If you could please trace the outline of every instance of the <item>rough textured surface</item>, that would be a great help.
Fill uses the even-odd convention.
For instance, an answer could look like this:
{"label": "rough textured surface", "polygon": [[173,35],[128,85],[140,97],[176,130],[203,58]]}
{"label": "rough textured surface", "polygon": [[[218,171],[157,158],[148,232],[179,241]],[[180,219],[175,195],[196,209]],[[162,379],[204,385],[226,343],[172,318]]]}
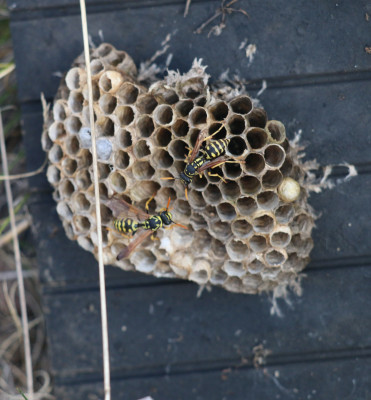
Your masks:
{"label": "rough textured surface", "polygon": [[[215,287],[196,299],[197,287],[193,282],[156,278],[152,275],[106,266],[110,346],[112,361],[112,398],[136,399],[150,395],[155,399],[206,400],[211,399],[241,400],[360,398],[370,398],[370,322],[364,311],[370,307],[371,222],[368,216],[371,183],[370,154],[371,136],[365,127],[371,126],[371,80],[370,57],[363,49],[368,42],[371,20],[366,22],[365,13],[371,14],[369,2],[311,2],[299,0],[294,8],[285,0],[270,2],[240,0],[235,6],[246,9],[251,18],[233,14],[227,16],[227,26],[219,37],[193,34],[194,30],[214,13],[219,1],[192,1],[189,17],[183,18],[185,0],[103,1],[91,0],[88,4],[89,31],[95,43],[100,43],[98,32],[102,29],[105,40],[128,52],[137,64],[152,57],[166,35],[176,29],[169,51],[174,55],[171,67],[187,71],[195,57],[202,57],[213,80],[229,67],[231,78],[236,73],[249,80],[248,91],[255,97],[266,78],[268,89],[259,97],[270,118],[284,122],[289,137],[302,128],[308,160],[316,157],[321,166],[346,161],[357,165],[359,176],[331,190],[311,195],[310,204],[322,213],[313,232],[314,247],[311,253],[312,261],[306,269],[302,296],[291,296],[290,307],[279,301],[283,318],[269,316],[270,305],[268,296],[242,296]],[[33,229],[38,256],[56,398],[65,400],[102,399],[102,386],[98,270],[94,256],[66,237],[50,193],[51,187],[43,174],[31,178]],[[41,90],[51,102],[61,80],[53,76],[54,71],[68,71],[74,59],[83,49],[78,3],[67,0],[11,0],[12,30],[19,81],[18,91],[22,109],[29,172],[39,167],[45,155],[41,149],[42,114],[39,100]],[[253,368],[253,348],[259,343],[272,352],[260,369]],[[239,46],[246,37],[257,46],[257,53],[251,66]]]}
{"label": "rough textured surface", "polygon": [[[114,264],[126,270],[136,270],[160,277],[180,277],[204,284],[220,285],[228,290],[253,294],[297,284],[298,274],[308,262],[312,246],[311,231],[314,225],[314,216],[307,202],[307,192],[305,188],[305,172],[298,156],[297,143],[287,141],[284,125],[280,121],[268,120],[265,110],[253,106],[253,101],[245,94],[238,95],[228,86],[219,86],[214,93],[207,84],[208,77],[202,64],[195,60],[190,71],[182,75],[173,71],[163,80],[153,83],[148,89],[137,81],[137,70],[130,56],[108,44],[102,44],[92,52],[91,58],[99,167],[103,226],[112,228],[113,214],[107,203],[112,196],[121,197],[143,209],[145,201],[156,192],[152,210],[163,208],[170,196],[172,200],[174,221],[188,225],[189,229],[158,230],[159,241],[147,241],[126,260],[116,261],[116,256],[128,242],[118,232],[103,230],[105,263]],[[47,173],[49,182],[55,187],[54,199],[68,237],[77,241],[85,249],[97,255],[97,246],[90,132],[89,128],[86,74],[83,60],[80,56],[66,75],[60,87],[42,137],[43,147],[47,150],[50,163]],[[212,139],[229,138],[230,142],[226,155],[243,163],[227,163],[192,181],[187,202],[182,183],[178,180],[163,180],[164,176],[177,178],[184,167],[188,149],[193,147],[200,132],[204,130],[211,134],[221,129]]]}

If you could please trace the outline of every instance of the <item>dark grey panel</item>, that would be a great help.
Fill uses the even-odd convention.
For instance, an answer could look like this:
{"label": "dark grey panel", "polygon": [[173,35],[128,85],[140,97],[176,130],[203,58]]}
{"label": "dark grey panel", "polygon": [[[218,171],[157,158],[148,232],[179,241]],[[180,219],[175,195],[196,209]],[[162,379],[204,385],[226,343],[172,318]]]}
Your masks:
{"label": "dark grey panel", "polygon": [[[90,35],[99,44],[98,31],[102,30],[105,40],[130,53],[137,64],[149,58],[161,47],[161,43],[168,34],[172,34],[169,51],[174,55],[171,67],[183,71],[188,70],[195,57],[202,58],[214,80],[228,68],[232,77],[237,72],[248,81],[271,77],[298,76],[304,74],[321,74],[331,72],[342,72],[357,73],[361,70],[370,69],[369,56],[364,49],[369,37],[370,23],[365,20],[366,1],[359,2],[358,7],[349,1],[337,4],[318,0],[314,3],[302,0],[295,3],[295,7],[288,7],[285,1],[270,2],[268,9],[265,2],[256,1],[239,1],[237,6],[249,11],[250,19],[237,12],[227,16],[227,26],[220,36],[207,37],[207,30],[201,35],[193,34],[194,30],[212,15],[220,2],[192,3],[189,16],[183,18],[183,4],[112,10],[89,15],[88,21]],[[52,74],[58,71],[66,72],[72,61],[83,50],[80,15],[66,16],[62,15],[40,19],[13,21],[12,27],[19,83],[19,96],[22,101],[38,99],[42,90],[48,98],[54,96],[59,81]],[[244,50],[239,50],[240,45],[246,38],[258,48],[251,66]]]}
{"label": "dark grey panel", "polygon": [[[334,399],[365,400],[371,398],[371,385],[369,379],[371,372],[371,363],[369,358],[361,359],[334,360],[323,362],[313,362],[271,366],[258,370],[244,367],[227,369],[218,369],[185,374],[136,377],[132,379],[113,379],[112,384],[112,398],[127,399],[139,399],[149,395],[156,400],[164,399],[181,400],[208,400],[212,399],[223,400],[254,400],[291,399],[299,400],[322,399]],[[63,385],[57,381],[56,394],[59,400],[103,399],[103,383],[83,383],[79,385]]]}
{"label": "dark grey panel", "polygon": [[[370,289],[371,275],[368,267],[355,267],[325,271],[311,272],[304,281],[302,297],[291,296],[291,308],[281,303],[284,318],[269,316],[270,304],[266,296],[252,296],[230,293],[215,287],[211,293],[205,292],[200,299],[196,297],[197,285],[184,283],[152,287],[108,290],[107,297],[112,370],[131,374],[142,368],[153,370],[185,368],[188,363],[194,368],[203,364],[207,366],[216,362],[223,364],[246,357],[251,357],[253,347],[260,344],[271,351],[277,362],[295,356],[300,359],[300,354],[334,352],[349,349],[366,350],[371,344],[370,332],[371,321],[367,314],[371,294]],[[53,367],[60,377],[72,377],[77,373],[88,373],[101,369],[101,347],[99,291],[85,292],[45,295],[48,330],[50,336]]]}

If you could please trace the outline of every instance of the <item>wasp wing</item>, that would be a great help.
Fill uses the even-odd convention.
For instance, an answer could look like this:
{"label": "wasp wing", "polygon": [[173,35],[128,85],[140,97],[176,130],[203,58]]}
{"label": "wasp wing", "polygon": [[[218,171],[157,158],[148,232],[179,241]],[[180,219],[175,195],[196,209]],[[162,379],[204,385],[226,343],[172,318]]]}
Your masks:
{"label": "wasp wing", "polygon": [[122,260],[120,259],[126,258],[133,252],[138,245],[139,245],[147,238],[153,233],[152,230],[145,230],[140,233],[136,238],[131,241],[129,245],[120,252],[117,256],[117,260]]}
{"label": "wasp wing", "polygon": [[192,163],[198,154],[201,146],[205,138],[206,138],[207,130],[206,128],[205,128],[201,130],[198,136],[195,144],[191,153],[191,154],[187,160],[186,160],[188,164]]}
{"label": "wasp wing", "polygon": [[108,202],[108,207],[112,210],[113,214],[115,217],[126,216],[134,218],[138,220],[144,220],[148,218],[148,214],[147,213],[128,203],[125,200],[114,197],[112,197]]}
{"label": "wasp wing", "polygon": [[226,157],[221,156],[209,162],[206,162],[198,169],[198,173],[201,173],[206,170],[206,169],[215,167],[220,165],[224,163],[229,159]]}

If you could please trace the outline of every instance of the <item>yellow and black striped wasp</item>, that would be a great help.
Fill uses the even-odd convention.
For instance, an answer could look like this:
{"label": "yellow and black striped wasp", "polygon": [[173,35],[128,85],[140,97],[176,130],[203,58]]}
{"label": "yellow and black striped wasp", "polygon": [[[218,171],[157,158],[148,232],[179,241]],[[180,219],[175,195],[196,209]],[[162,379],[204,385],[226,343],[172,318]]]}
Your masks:
{"label": "yellow and black striped wasp", "polygon": [[[206,136],[207,132],[206,128],[201,131],[198,136],[194,148],[189,150],[189,154],[186,158],[186,165],[183,171],[179,174],[179,178],[160,178],[169,180],[174,179],[180,179],[185,188],[185,195],[188,201],[188,185],[192,183],[193,178],[197,175],[201,175],[206,169],[214,168],[228,162],[240,162],[238,161],[227,161],[228,157],[223,157],[230,142],[230,139],[219,139],[211,142],[203,149],[201,149],[202,143],[210,139],[220,131],[223,127],[223,124],[219,129],[210,135]],[[225,182],[224,178],[217,174],[213,174],[209,172],[209,175],[218,177]]]}
{"label": "yellow and black striped wasp", "polygon": [[[113,220],[113,224],[116,230],[126,237],[133,237],[140,228],[143,229],[133,241],[117,255],[117,260],[120,260],[129,256],[135,249],[139,245],[147,238],[155,233],[158,229],[174,224],[175,226],[179,226],[185,229],[189,229],[185,226],[174,222],[169,207],[171,199],[168,199],[167,207],[161,210],[154,215],[149,215],[149,203],[153,200],[154,196],[152,196],[146,203],[145,207],[147,212],[145,212],[130,204],[124,200],[113,197],[109,200],[108,205],[111,209],[114,215],[118,216]],[[119,218],[120,215],[125,215],[127,218]]]}

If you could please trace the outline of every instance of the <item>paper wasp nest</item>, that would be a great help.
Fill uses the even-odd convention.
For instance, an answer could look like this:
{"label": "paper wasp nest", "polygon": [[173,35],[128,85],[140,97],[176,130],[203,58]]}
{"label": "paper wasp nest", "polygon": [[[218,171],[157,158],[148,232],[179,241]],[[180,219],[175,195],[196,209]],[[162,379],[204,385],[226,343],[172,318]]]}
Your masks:
{"label": "paper wasp nest", "polygon": [[[314,225],[314,217],[307,203],[307,193],[304,187],[304,172],[297,154],[299,150],[286,139],[285,126],[280,121],[269,121],[263,108],[254,108],[250,98],[244,94],[231,97],[232,90],[212,92],[207,85],[207,76],[199,63],[195,62],[191,70],[183,75],[173,72],[163,81],[156,82],[148,88],[138,83],[136,67],[128,54],[103,43],[91,53],[96,131],[105,263],[162,277],[178,277],[204,284],[222,285],[227,290],[252,294],[282,288],[295,283],[299,272],[307,265],[312,247],[311,231]],[[97,243],[90,132],[89,127],[88,93],[84,61],[80,56],[68,72],[57,94],[51,115],[45,126],[42,141],[50,162],[46,177],[55,189],[54,198],[67,235],[85,249],[97,255]],[[105,227],[113,228],[113,215],[107,204],[111,196],[120,196],[143,210],[146,201],[155,193],[151,212],[164,208],[170,195],[174,221],[189,226],[189,231],[175,226],[172,230],[160,229],[157,233],[158,240],[147,240],[127,259],[116,261],[116,256],[129,242],[119,234]],[[228,163],[209,171],[225,177],[227,184],[217,176],[209,176],[207,172],[195,178],[189,188],[189,203],[185,197],[184,188],[180,180],[161,180],[165,177],[177,177],[184,168],[188,149],[193,147],[200,131],[206,128],[210,134],[222,126],[222,130],[212,139],[231,138],[227,154],[231,158],[245,163]]]}

